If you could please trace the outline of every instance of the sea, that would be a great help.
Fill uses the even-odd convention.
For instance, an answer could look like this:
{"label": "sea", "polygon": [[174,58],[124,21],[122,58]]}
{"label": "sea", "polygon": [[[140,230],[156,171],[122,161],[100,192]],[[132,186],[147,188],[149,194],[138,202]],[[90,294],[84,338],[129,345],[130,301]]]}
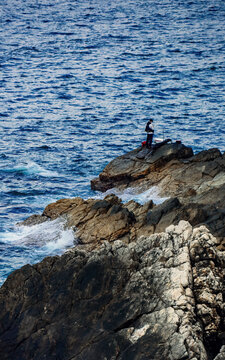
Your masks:
{"label": "sea", "polygon": [[[82,197],[86,199],[92,197],[101,198],[105,195],[91,190],[90,181],[100,173],[109,161],[141,145],[146,137],[144,129],[148,119],[153,118],[156,137],[182,141],[187,146],[191,146],[195,153],[208,148],[219,148],[221,152],[225,152],[225,2],[221,0],[125,0],[0,0],[0,7],[0,187],[0,285],[4,282],[9,274],[27,263],[32,264],[42,260],[46,256],[59,255],[77,243],[71,230],[66,228],[62,219],[29,227],[17,225],[32,214],[42,214],[45,206],[62,198]],[[151,198],[156,202],[161,202],[156,188],[149,189],[142,194],[129,187],[123,194],[112,188],[125,202],[132,199],[143,203]]]}

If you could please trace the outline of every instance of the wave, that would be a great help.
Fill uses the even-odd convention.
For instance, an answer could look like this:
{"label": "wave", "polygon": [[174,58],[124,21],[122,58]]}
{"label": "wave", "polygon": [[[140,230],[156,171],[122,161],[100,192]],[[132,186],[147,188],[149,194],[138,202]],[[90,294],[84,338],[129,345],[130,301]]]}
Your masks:
{"label": "wave", "polygon": [[58,75],[58,79],[70,79],[74,78],[74,75],[70,74],[63,74],[59,76]]}
{"label": "wave", "polygon": [[0,260],[1,271],[0,274],[0,284],[2,284],[8,275],[14,270],[21,267],[27,263],[32,264],[36,263],[42,260],[44,257],[49,256],[61,255],[67,250],[76,244],[73,231],[65,228],[65,221],[62,219],[58,219],[53,221],[48,221],[44,223],[28,227],[29,226],[16,226],[13,230],[6,232],[0,234],[1,239],[0,244],[1,245]]}
{"label": "wave", "polygon": [[65,226],[65,220],[59,217],[58,219],[51,221],[50,220],[43,223],[31,226],[16,225],[14,229],[11,231],[3,233],[1,241],[6,244],[17,246],[28,247],[34,249],[36,252],[45,256],[54,254],[57,250],[57,253],[61,252],[73,246],[75,242],[74,233],[72,229],[67,229]]}
{"label": "wave", "polygon": [[11,168],[6,168],[0,169],[3,171],[9,173],[16,173],[24,175],[38,175],[44,177],[59,177],[59,174],[55,171],[48,170],[39,165],[33,161],[28,161]]}
{"label": "wave", "polygon": [[155,186],[152,187],[142,192],[140,192],[136,189],[131,187],[124,190],[120,190],[116,188],[109,189],[109,190],[103,193],[99,193],[93,198],[99,199],[97,198],[103,199],[106,195],[113,194],[114,194],[120,198],[125,203],[131,201],[129,200],[133,200],[137,202],[142,205],[150,200],[151,200],[157,205],[163,202],[168,198],[166,197],[161,197],[159,194],[159,188]]}
{"label": "wave", "polygon": [[69,100],[74,98],[75,97],[69,94],[60,93],[62,94],[58,94],[57,98],[60,99],[65,100]]}
{"label": "wave", "polygon": [[44,195],[46,194],[46,190],[37,190],[31,189],[33,190],[11,190],[7,192],[6,190],[5,192],[8,196],[19,197],[31,196]]}
{"label": "wave", "polygon": [[62,36],[66,35],[64,36],[70,36],[74,35],[74,32],[62,32],[56,31],[53,31],[49,32],[49,35],[64,35]]}

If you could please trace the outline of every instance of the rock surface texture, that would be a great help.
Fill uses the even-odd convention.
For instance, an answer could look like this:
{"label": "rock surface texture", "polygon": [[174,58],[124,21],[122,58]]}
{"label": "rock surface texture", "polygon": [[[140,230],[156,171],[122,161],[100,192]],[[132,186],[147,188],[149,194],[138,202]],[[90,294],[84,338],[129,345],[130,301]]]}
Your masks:
{"label": "rock surface texture", "polygon": [[92,180],[91,184],[93,189],[103,191],[116,186],[133,183],[139,179],[146,178],[149,174],[160,171],[167,163],[174,159],[183,159],[191,157],[193,153],[192,149],[181,144],[165,144],[165,145],[153,152],[145,148],[139,148],[116,158],[108,164],[96,179]]}
{"label": "rock surface texture", "polygon": [[27,265],[11,274],[0,290],[0,352],[2,360],[56,360],[114,360],[225,360],[225,304],[224,299],[225,229],[225,155],[215,148],[193,155],[192,149],[180,144],[165,144],[153,152],[143,148],[139,148],[112,161],[92,183],[92,188],[103,191],[115,187],[121,190],[131,187],[142,193],[153,186],[157,186],[161,196],[168,199],[156,206],[151,199],[142,205],[132,200],[126,203],[113,194],[108,195],[102,200],[77,198],[60,200],[46,207],[42,215],[33,215],[22,223],[28,226],[63,217],[68,228],[72,228],[78,245],[60,257],[47,258],[33,266]]}
{"label": "rock surface texture", "polygon": [[153,186],[157,186],[162,197],[177,198],[180,203],[165,213],[158,213],[162,210],[154,208],[154,214],[150,212],[148,218],[148,226],[152,221],[156,231],[162,231],[171,223],[178,223],[179,220],[183,219],[188,221],[193,225],[205,224],[215,236],[221,239],[221,246],[223,246],[225,238],[225,153],[223,154],[217,149],[210,149],[193,155],[192,149],[180,144],[166,144],[152,154],[145,148],[139,148],[117,158],[109,163],[98,177],[92,181],[92,188],[98,190],[102,191],[116,186],[123,189],[129,186],[136,189],[140,192],[145,190]]}
{"label": "rock surface texture", "polygon": [[203,226],[194,230],[188,222],[182,221],[176,226],[172,225],[166,229],[165,233],[154,234],[149,237],[142,236],[138,241],[127,244],[118,240],[111,244],[106,242],[94,251],[85,251],[78,248],[71,249],[61,257],[46,258],[40,263],[33,266],[27,265],[11,274],[0,290],[0,351],[2,360],[50,359],[117,359],[194,360],[223,359],[224,318],[223,285],[224,254],[217,249],[218,240]]}
{"label": "rock surface texture", "polygon": [[193,226],[206,225],[210,232],[220,240],[220,248],[225,250],[225,154],[222,155],[218,149],[212,149],[193,155],[192,149],[188,148],[181,144],[166,144],[152,154],[146,149],[137,149],[114,160],[103,170],[98,179],[93,180],[94,187],[100,189],[116,186],[124,190],[128,185],[138,192],[142,192],[154,186],[158,188],[162,197],[169,197],[162,204],[155,206],[151,200],[142,205],[132,200],[125,204],[115,195],[107,195],[104,200],[89,199],[85,200],[79,198],[59,200],[55,203],[48,205],[41,216],[35,215],[26,220],[23,224],[28,225],[48,220],[53,220],[62,215],[66,218],[68,227],[72,227],[75,231],[77,239],[91,249],[99,245],[105,240],[111,242],[119,239],[127,243],[131,242],[142,235],[147,235],[163,231],[171,224],[177,225],[180,220],[186,220]]}

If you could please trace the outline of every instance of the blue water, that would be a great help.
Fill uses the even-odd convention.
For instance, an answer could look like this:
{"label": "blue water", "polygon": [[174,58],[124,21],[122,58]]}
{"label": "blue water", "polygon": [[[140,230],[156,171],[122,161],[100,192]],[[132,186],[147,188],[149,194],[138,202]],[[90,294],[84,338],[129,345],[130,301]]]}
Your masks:
{"label": "blue water", "polygon": [[1,13],[0,42],[0,112],[1,129],[0,152],[1,207],[0,214],[0,282],[2,283],[10,272],[24,264],[38,261],[45,256],[60,253],[73,244],[71,233],[63,228],[63,223],[56,223],[50,230],[43,225],[32,229],[16,227],[16,223],[34,213],[41,214],[46,205],[61,198],[79,196],[86,198],[97,195],[90,189],[90,180],[98,174],[111,159],[140,145],[145,138],[144,128],[148,118],[153,117],[157,136],[181,140],[196,151],[213,147],[225,151],[224,129],[225,107],[225,2],[221,0],[170,1],[166,0],[94,0],[9,0],[0,2]]}

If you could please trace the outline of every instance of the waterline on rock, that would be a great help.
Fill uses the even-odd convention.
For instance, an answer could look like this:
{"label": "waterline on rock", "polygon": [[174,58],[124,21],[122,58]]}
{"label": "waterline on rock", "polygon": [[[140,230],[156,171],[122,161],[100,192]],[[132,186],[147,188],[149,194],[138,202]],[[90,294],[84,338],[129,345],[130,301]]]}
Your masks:
{"label": "waterline on rock", "polygon": [[142,205],[151,200],[157,205],[162,203],[169,198],[165,197],[161,197],[159,194],[159,189],[156,185],[142,192],[140,192],[140,189],[136,188],[130,187],[126,189],[122,190],[115,188],[110,189],[103,193],[99,193],[94,198],[98,199],[102,199],[106,196],[110,194],[113,194],[117,196],[125,203],[132,200],[137,202]]}
{"label": "waterline on rock", "polygon": [[60,218],[31,226],[19,226],[17,225],[9,231],[1,234],[1,240],[4,245],[4,251],[0,256],[0,268],[4,268],[4,273],[0,280],[0,284],[4,281],[6,277],[13,269],[18,268],[26,264],[33,264],[40,261],[47,256],[52,256],[64,253],[67,249],[72,247],[75,245],[76,241],[73,230],[65,228],[65,219]]}
{"label": "waterline on rock", "polygon": [[[16,245],[35,246],[40,248],[47,245],[51,243],[58,243],[61,248],[72,244],[74,239],[73,233],[71,229],[65,229],[65,220],[61,218],[51,221],[46,221],[40,224],[32,225],[33,226],[16,225],[13,231],[4,233],[3,241],[9,243]],[[59,240],[65,238],[65,234],[67,234],[67,240],[63,242]]]}

